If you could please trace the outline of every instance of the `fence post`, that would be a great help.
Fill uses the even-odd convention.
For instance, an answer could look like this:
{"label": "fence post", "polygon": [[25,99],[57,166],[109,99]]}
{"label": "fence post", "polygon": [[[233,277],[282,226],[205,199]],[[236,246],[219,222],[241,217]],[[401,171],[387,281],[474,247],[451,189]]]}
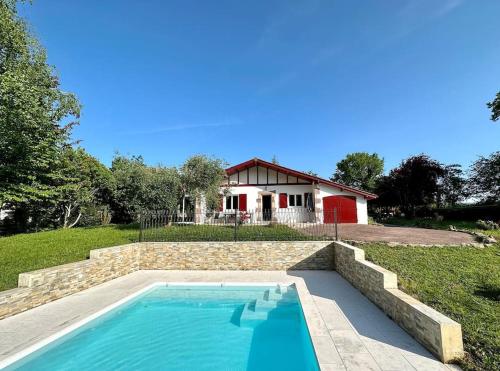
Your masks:
{"label": "fence post", "polygon": [[235,218],[234,231],[234,241],[237,241],[237,225],[238,211],[235,210],[235,216],[234,220]]}
{"label": "fence post", "polygon": [[334,208],[334,217],[335,233],[335,240],[338,241],[338,237],[337,220],[337,208]]}
{"label": "fence post", "polygon": [[142,213],[139,213],[139,242],[143,242],[143,222]]}

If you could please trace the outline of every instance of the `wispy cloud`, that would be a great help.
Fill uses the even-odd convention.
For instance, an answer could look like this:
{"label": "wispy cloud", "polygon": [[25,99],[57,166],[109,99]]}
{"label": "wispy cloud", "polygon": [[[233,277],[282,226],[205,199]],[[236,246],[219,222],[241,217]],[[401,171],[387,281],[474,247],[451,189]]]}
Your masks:
{"label": "wispy cloud", "polygon": [[441,18],[446,16],[463,4],[467,0],[406,0],[396,12],[396,17],[393,24],[397,25],[391,32],[375,40],[378,49],[384,49],[397,43],[426,26],[431,22],[437,21]]}
{"label": "wispy cloud", "polygon": [[342,51],[342,47],[333,46],[329,46],[318,50],[301,63],[298,67],[291,67],[267,82],[257,90],[257,95],[264,95],[269,94],[281,89],[294,82],[294,80],[299,79],[313,70],[320,67],[321,65],[330,61]]}
{"label": "wispy cloud", "polygon": [[437,1],[433,0],[407,0],[398,12],[400,17],[413,17],[417,16],[431,19],[434,18],[438,18],[446,15],[461,5],[466,1],[464,0],[441,0]]}
{"label": "wispy cloud", "polygon": [[446,15],[464,3],[465,0],[446,0],[441,3],[434,11],[431,15],[432,18],[438,18]]}
{"label": "wispy cloud", "polygon": [[129,135],[159,134],[171,132],[181,131],[185,131],[198,129],[215,128],[235,126],[241,125],[241,120],[229,120],[227,121],[216,122],[210,123],[202,123],[184,124],[155,127],[147,129],[142,130],[122,132],[122,134]]}

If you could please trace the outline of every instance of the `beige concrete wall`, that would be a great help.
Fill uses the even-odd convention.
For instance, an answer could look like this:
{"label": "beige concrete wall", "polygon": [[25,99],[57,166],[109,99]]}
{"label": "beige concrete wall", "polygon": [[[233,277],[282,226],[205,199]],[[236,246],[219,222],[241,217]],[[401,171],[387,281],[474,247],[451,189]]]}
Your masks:
{"label": "beige concrete wall", "polygon": [[242,270],[333,269],[333,245],[329,242],[292,242],[216,242],[212,243],[200,242],[172,243],[138,243],[90,251],[90,260],[82,261],[21,274],[19,276],[19,288],[0,292],[0,319],[7,317],[46,303],[141,269]]}
{"label": "beige concrete wall", "polygon": [[449,362],[463,356],[463,348],[461,328],[460,324],[404,293],[397,288],[397,275],[366,260],[363,250],[341,242],[335,242],[335,270],[357,288],[391,318],[442,361]]}

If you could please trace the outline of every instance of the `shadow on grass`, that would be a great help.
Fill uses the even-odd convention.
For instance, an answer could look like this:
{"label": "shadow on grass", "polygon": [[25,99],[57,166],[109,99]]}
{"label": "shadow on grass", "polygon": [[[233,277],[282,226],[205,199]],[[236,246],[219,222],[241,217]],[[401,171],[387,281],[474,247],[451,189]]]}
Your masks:
{"label": "shadow on grass", "polygon": [[498,287],[491,285],[482,285],[478,289],[474,291],[474,295],[479,296],[480,296],[489,300],[496,301],[500,301],[500,287]]}
{"label": "shadow on grass", "polygon": [[123,230],[139,230],[139,223],[133,222],[135,223],[125,224],[118,224],[114,225],[116,229]]}

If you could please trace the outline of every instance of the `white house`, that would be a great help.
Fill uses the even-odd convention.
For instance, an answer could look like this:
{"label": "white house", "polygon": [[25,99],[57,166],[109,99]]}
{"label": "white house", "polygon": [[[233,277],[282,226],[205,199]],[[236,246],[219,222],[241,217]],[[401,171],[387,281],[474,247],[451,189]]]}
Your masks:
{"label": "white house", "polygon": [[220,211],[227,213],[238,211],[243,212],[254,221],[299,222],[333,223],[336,218],[338,223],[353,223],[368,224],[367,201],[376,198],[375,194],[370,193],[275,164],[255,158],[226,169],[227,177],[227,183],[221,187],[221,193],[224,193],[221,200]]}

